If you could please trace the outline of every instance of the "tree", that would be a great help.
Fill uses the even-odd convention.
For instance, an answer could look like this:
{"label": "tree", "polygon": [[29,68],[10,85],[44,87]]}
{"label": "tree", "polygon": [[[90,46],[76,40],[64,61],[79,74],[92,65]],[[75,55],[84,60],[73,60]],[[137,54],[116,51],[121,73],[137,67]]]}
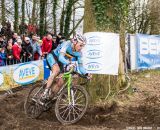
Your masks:
{"label": "tree", "polygon": [[58,0],[53,0],[53,25],[54,33],[56,34],[57,33],[57,29],[56,18],[56,12],[57,8]]}
{"label": "tree", "polygon": [[45,25],[44,27],[45,21],[44,22],[45,18],[45,12],[47,0],[40,0],[40,20],[39,27],[39,31],[41,38],[44,34],[44,29]]}
{"label": "tree", "polygon": [[160,1],[158,0],[149,0],[149,6],[148,4],[149,8],[149,12],[150,26],[150,34],[155,34],[159,35],[160,33],[160,7],[159,9]]}
{"label": "tree", "polygon": [[25,22],[25,0],[22,0],[22,7],[21,5],[22,13],[22,19],[21,23],[24,24]]}
{"label": "tree", "polygon": [[66,8],[66,15],[65,20],[64,31],[64,35],[67,36],[68,36],[68,33],[70,28],[70,24],[72,12],[72,8],[74,5],[74,0],[68,0],[68,2]]}
{"label": "tree", "polygon": [[25,32],[26,27],[25,26],[25,0],[22,0],[21,11],[22,9],[22,16],[21,23],[19,27],[21,35],[22,34],[26,33]]}
{"label": "tree", "polygon": [[32,20],[31,21],[32,25],[34,25],[36,20],[35,13],[37,0],[33,0],[33,4],[32,13]]}
{"label": "tree", "polygon": [[136,0],[132,0],[129,7],[128,25],[127,28],[128,33],[148,33],[149,29],[149,25],[150,21],[149,15],[148,0],[140,0],[142,1]]}
{"label": "tree", "polygon": [[65,4],[66,0],[63,0],[63,5],[61,14],[60,23],[60,32],[63,33],[64,29],[64,25],[65,11]]}
{"label": "tree", "polygon": [[6,18],[5,9],[5,0],[1,0],[1,7],[2,11],[1,9],[2,15],[2,26],[4,26],[6,22]]}
{"label": "tree", "polygon": [[[84,23],[84,32],[102,31],[105,32],[115,32],[120,33],[121,37],[122,37],[121,41],[120,54],[120,58],[119,77],[120,81],[124,81],[124,65],[122,51],[124,51],[124,47],[125,43],[124,42],[125,40],[123,35],[125,34],[127,19],[128,14],[128,10],[129,0],[123,0],[119,1],[115,0],[85,0],[85,4]],[[103,95],[102,92],[103,92],[105,91],[101,91],[101,93],[98,94],[97,93],[98,90],[102,88],[102,90],[106,90],[106,87],[108,83],[108,77],[106,76],[101,76],[97,75],[92,79],[96,81],[91,85],[95,86],[90,89],[92,92],[92,98]],[[116,88],[119,89],[119,88],[120,87]],[[110,75],[109,78],[110,80]]]}
{"label": "tree", "polygon": [[18,32],[18,24],[19,20],[18,7],[18,0],[14,0],[14,31],[17,32]]}

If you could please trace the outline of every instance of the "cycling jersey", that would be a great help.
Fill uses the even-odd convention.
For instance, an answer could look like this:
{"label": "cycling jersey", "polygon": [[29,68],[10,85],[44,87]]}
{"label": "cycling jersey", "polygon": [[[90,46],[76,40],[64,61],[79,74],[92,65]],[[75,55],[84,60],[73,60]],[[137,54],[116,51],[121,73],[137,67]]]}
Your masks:
{"label": "cycling jersey", "polygon": [[59,62],[61,62],[64,66],[69,64],[70,63],[68,57],[65,56],[65,54],[68,54],[74,57],[74,61],[75,59],[78,63],[78,68],[80,72],[78,73],[85,74],[86,74],[86,72],[82,65],[82,58],[81,60],[82,55],[81,52],[77,52],[73,51],[72,45],[74,45],[70,42],[72,41],[67,41],[63,42],[64,43],[58,45],[58,47],[54,50],[53,50],[52,54],[53,52],[52,56],[50,53],[47,57],[47,59],[50,66],[52,66],[57,63],[56,58],[53,58],[56,56]]}

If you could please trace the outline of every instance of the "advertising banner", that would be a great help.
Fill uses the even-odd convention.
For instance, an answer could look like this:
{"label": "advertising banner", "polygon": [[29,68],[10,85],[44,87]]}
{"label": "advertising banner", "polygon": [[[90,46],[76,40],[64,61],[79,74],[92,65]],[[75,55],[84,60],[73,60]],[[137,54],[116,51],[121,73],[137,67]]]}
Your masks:
{"label": "advertising banner", "polygon": [[141,69],[150,68],[150,69],[159,68],[160,66],[160,37],[156,35],[149,35],[141,34],[137,34],[136,37],[136,57],[137,57],[136,59],[137,69]]}
{"label": "advertising banner", "polygon": [[101,74],[105,74],[116,75],[118,74],[119,60],[119,34],[112,33],[98,32],[88,32],[90,33],[85,33],[85,35],[87,39],[87,44],[83,50],[82,52],[83,56],[83,64],[88,73]]}
{"label": "advertising banner", "polygon": [[34,82],[38,80],[43,80],[44,71],[43,66],[43,61],[31,61],[33,62],[21,63],[23,64],[18,64],[2,67],[0,67],[0,91],[8,90],[14,88],[15,88],[22,85],[26,85]]}

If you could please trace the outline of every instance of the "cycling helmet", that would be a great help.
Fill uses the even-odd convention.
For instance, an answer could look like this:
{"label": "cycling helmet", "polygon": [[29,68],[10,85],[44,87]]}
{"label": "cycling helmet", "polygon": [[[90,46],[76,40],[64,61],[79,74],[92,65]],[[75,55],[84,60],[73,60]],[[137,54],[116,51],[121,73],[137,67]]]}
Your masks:
{"label": "cycling helmet", "polygon": [[86,42],[86,39],[83,35],[79,34],[75,34],[74,38],[73,39],[78,41],[79,42],[84,44],[85,46]]}

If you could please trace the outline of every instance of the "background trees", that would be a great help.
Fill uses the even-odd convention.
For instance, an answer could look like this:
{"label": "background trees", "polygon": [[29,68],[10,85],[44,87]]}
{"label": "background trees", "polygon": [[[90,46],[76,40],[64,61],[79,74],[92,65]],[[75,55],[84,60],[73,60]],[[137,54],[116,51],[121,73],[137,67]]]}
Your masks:
{"label": "background trees", "polygon": [[[120,34],[121,41],[120,52],[120,59],[119,78],[122,82],[124,78],[124,62],[125,38],[125,33],[135,33],[160,34],[160,10],[159,6],[160,2],[159,0],[106,0],[1,0],[0,5],[0,15],[1,13],[0,21],[4,27],[8,19],[14,26],[14,30],[22,34],[27,32],[23,31],[25,30],[26,24],[31,25],[36,27],[38,31],[37,32],[42,36],[48,31],[56,33],[62,32],[68,39],[75,31],[80,31],[87,32],[94,31],[115,32]],[[114,81],[115,77],[101,76],[96,75],[94,78],[93,87],[95,87],[90,90],[94,92],[90,95],[96,96],[100,95],[105,96],[106,86],[104,85],[113,80]],[[97,84],[99,84],[100,88],[97,88]],[[85,4],[85,10],[83,9]],[[119,90],[119,87],[115,88]],[[84,27],[83,24],[83,19],[84,21]],[[84,15],[82,14],[84,10]]]}

